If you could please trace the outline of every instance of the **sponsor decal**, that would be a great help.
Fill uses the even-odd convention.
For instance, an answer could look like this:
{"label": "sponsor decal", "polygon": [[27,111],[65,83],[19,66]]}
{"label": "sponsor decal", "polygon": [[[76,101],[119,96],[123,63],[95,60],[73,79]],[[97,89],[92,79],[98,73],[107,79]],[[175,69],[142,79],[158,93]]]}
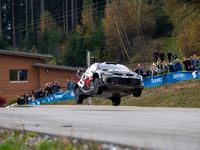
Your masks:
{"label": "sponsor decal", "polygon": [[74,92],[71,92],[71,95],[72,97],[75,96]]}
{"label": "sponsor decal", "polygon": [[173,74],[173,79],[185,78],[184,77],[186,76],[183,74]]}
{"label": "sponsor decal", "polygon": [[54,98],[57,99],[62,98],[62,95],[54,95]]}
{"label": "sponsor decal", "polygon": [[163,82],[163,77],[155,79],[151,78],[151,83],[156,83]]}

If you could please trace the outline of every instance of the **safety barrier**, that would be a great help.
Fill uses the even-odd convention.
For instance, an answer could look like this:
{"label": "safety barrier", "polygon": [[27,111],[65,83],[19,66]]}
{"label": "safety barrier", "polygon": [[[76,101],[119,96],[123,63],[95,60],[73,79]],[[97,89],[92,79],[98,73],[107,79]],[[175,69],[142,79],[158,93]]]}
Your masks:
{"label": "safety barrier", "polygon": [[[177,72],[161,75],[151,77],[143,78],[144,84],[145,86],[143,87],[151,87],[155,86],[160,85],[171,83],[182,81],[193,79],[194,79],[191,71],[186,71],[188,72]],[[196,78],[200,78],[200,71],[198,71],[197,74]]]}
{"label": "safety barrier", "polygon": [[49,95],[49,96],[37,99],[34,101],[26,104],[29,105],[41,105],[47,103],[59,101],[63,100],[74,99],[74,92],[72,91],[69,91],[65,92],[60,92]]}

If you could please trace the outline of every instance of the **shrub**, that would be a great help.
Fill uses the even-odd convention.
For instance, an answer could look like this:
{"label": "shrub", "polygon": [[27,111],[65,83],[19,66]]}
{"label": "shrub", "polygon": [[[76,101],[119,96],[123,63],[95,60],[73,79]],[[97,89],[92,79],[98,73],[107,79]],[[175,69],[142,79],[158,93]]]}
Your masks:
{"label": "shrub", "polygon": [[12,104],[16,103],[16,99],[10,99],[6,104],[6,106],[12,105]]}
{"label": "shrub", "polygon": [[6,103],[6,98],[4,98],[0,97],[0,107],[3,107]]}

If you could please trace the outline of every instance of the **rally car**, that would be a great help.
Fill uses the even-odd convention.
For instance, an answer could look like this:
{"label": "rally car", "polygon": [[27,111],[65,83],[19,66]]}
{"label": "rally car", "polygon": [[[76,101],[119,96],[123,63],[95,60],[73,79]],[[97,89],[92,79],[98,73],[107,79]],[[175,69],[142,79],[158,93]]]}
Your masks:
{"label": "rally car", "polygon": [[116,106],[120,105],[121,98],[128,95],[133,94],[133,96],[138,97],[140,96],[144,87],[143,77],[130,70],[125,66],[120,64],[114,63],[104,62],[106,63],[95,63],[90,66],[85,72],[81,74],[81,78],[79,82],[75,85],[74,91],[75,95],[75,100],[77,104],[81,104],[85,98],[90,97],[101,97],[106,98],[111,100],[113,105]]}

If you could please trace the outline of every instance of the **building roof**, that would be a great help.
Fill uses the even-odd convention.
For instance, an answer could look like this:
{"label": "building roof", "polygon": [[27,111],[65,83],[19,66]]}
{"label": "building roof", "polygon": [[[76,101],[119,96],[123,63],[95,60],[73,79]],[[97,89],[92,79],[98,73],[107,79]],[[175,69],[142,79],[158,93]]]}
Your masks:
{"label": "building roof", "polygon": [[46,54],[39,54],[35,53],[21,52],[17,51],[3,50],[0,49],[0,54],[8,55],[12,55],[26,57],[42,58],[52,58],[52,55]]}
{"label": "building roof", "polygon": [[76,71],[80,69],[81,68],[73,67],[66,66],[56,65],[52,65],[40,63],[33,63],[32,65],[36,67],[40,67],[49,68],[63,70],[67,70]]}

